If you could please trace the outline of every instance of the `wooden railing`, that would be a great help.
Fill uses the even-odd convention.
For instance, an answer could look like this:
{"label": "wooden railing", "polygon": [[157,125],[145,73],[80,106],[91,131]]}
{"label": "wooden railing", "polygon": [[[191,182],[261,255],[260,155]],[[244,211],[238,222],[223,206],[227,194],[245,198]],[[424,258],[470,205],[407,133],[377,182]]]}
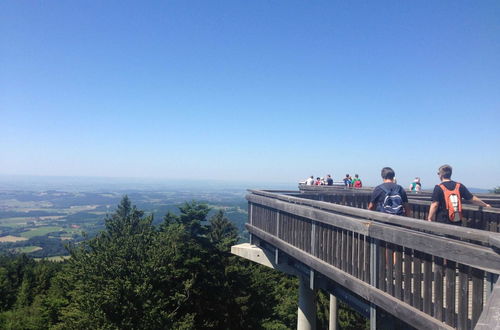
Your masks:
{"label": "wooden railing", "polygon": [[[356,188],[348,188],[336,186],[315,186],[299,185],[299,190],[304,193],[323,194],[336,194],[344,192],[349,192],[357,194],[361,192],[370,193],[373,191],[373,187],[364,187],[360,189]],[[479,193],[474,195],[480,198],[487,203],[495,207],[500,208],[500,194],[486,193]],[[407,191],[409,198],[418,200],[431,201],[432,191],[425,190],[418,193],[411,192]]]}
{"label": "wooden railing", "polygon": [[[323,186],[312,186],[307,187],[301,187],[302,197],[310,199],[324,201],[332,203],[366,209],[370,200],[372,189],[365,189],[361,190],[355,189],[333,189]],[[495,232],[500,232],[500,208],[485,208],[469,204],[463,204],[463,214],[462,225],[465,227],[490,231]],[[425,195],[408,193],[409,203],[412,209],[413,217],[419,219],[427,219],[430,205],[430,194]],[[500,197],[490,194],[487,200],[494,205],[500,205]],[[496,204],[497,197],[499,202]]]}
{"label": "wooden railing", "polygon": [[286,194],[262,191],[251,191],[247,198],[249,205],[249,222],[246,226],[254,241],[263,241],[271,245],[360,296],[371,303],[413,326],[422,329],[449,328],[470,329],[476,325],[491,291],[500,273],[500,256],[497,252],[500,247],[500,234],[396,216],[320,201],[302,198],[303,194]]}

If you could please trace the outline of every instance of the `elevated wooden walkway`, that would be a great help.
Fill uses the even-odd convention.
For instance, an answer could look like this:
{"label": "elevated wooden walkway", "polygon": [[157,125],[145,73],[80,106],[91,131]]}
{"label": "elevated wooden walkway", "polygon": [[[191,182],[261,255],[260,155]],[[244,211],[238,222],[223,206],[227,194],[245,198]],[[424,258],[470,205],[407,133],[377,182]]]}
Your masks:
{"label": "elevated wooden walkway", "polygon": [[[500,290],[498,282],[500,271],[500,236],[498,228],[499,209],[484,210],[471,205],[466,224],[478,224],[491,231],[452,226],[365,210],[370,191],[364,190],[345,190],[336,188],[328,191],[273,192],[252,190],[247,197],[249,204],[249,220],[246,226],[251,235],[253,244],[275,254],[276,265],[285,260],[288,266],[293,265],[307,275],[312,289],[321,287],[332,293],[344,291],[353,295],[370,307],[371,326],[375,329],[377,312],[382,310],[418,329],[473,329],[491,329],[500,324]],[[412,200],[417,218],[425,218],[425,209],[429,202]],[[322,281],[323,286],[314,286]]]}

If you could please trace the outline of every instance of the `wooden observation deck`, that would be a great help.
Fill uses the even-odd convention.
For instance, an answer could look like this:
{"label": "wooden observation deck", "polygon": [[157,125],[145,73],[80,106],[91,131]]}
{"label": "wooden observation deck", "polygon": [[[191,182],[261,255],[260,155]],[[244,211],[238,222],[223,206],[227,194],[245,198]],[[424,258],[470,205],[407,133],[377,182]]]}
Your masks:
{"label": "wooden observation deck", "polygon": [[[260,252],[255,255],[266,257],[264,262],[234,247],[233,253],[300,277],[298,329],[315,329],[314,289],[322,289],[331,294],[331,308],[336,309],[336,298],[345,300],[352,306],[370,318],[371,329],[391,327],[380,323],[380,313],[390,314],[408,328],[427,329],[500,329],[500,232],[500,208],[484,209],[470,205],[464,206],[464,228],[420,220],[426,217],[430,203],[428,194],[409,195],[415,218],[396,216],[366,210],[371,191],[367,189],[356,190],[322,186],[314,187],[302,186],[300,191],[251,191],[247,194],[249,219],[246,226],[251,236],[251,248]],[[500,202],[500,198],[490,195],[489,203]],[[336,322],[331,319],[330,328],[335,330]],[[330,311],[331,318],[335,318],[336,310]]]}

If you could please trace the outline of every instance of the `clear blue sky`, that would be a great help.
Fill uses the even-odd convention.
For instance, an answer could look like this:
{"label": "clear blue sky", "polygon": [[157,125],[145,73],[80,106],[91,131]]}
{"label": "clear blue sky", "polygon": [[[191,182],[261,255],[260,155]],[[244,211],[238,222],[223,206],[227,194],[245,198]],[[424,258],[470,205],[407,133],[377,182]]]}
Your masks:
{"label": "clear blue sky", "polygon": [[413,176],[421,176],[425,188],[437,183],[436,169],[445,162],[455,167],[455,178],[472,187],[490,188],[500,184],[500,1],[162,1],[12,1],[0,1],[0,174],[211,179],[278,182],[295,182],[309,175],[321,176],[331,172],[337,180],[347,173],[359,173],[366,184],[377,184],[382,166],[393,166],[400,183],[408,184]]}

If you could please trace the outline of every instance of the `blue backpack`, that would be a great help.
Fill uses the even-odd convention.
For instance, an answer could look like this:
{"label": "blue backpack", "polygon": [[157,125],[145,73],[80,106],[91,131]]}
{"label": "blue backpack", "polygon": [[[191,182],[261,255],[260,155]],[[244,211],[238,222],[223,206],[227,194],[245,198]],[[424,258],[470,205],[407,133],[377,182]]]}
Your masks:
{"label": "blue backpack", "polygon": [[403,215],[404,211],[403,206],[403,202],[402,198],[399,193],[400,188],[397,186],[389,190],[384,185],[379,187],[385,192],[385,196],[383,202],[378,205],[378,211],[390,214],[397,215]]}

